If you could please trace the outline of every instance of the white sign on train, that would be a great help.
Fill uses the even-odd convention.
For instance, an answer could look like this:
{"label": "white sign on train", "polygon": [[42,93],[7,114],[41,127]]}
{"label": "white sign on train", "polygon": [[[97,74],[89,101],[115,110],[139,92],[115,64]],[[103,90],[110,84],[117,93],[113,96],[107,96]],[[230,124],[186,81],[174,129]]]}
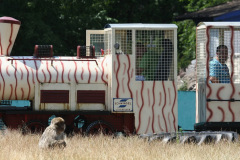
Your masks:
{"label": "white sign on train", "polygon": [[118,112],[133,112],[133,99],[131,98],[113,98],[113,111]]}

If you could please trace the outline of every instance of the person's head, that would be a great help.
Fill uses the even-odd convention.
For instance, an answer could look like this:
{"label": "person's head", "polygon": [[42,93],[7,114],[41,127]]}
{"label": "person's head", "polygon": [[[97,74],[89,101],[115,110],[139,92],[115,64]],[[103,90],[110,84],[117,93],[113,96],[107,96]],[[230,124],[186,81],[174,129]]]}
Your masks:
{"label": "person's head", "polygon": [[217,48],[216,54],[217,54],[218,59],[220,63],[225,63],[227,61],[228,57],[228,49],[226,45],[219,45]]}

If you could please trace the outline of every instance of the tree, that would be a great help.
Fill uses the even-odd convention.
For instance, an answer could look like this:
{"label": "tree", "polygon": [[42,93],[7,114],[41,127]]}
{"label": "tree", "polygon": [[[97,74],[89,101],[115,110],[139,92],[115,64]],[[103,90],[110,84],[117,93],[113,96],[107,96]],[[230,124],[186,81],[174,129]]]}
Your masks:
{"label": "tree", "polygon": [[[192,20],[185,20],[183,21],[175,22],[178,27],[178,70],[182,68],[184,69],[190,64],[191,60],[195,59],[196,57],[196,26]],[[210,1],[206,0],[178,0],[181,2],[186,5],[184,7],[186,10],[186,12],[191,12],[196,11],[209,7],[215,6],[226,2],[230,0],[214,0]]]}

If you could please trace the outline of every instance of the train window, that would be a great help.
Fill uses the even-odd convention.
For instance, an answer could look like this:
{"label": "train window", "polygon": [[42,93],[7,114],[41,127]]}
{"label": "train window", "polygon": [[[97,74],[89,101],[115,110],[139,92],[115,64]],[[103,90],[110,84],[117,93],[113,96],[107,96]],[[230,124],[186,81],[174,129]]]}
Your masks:
{"label": "train window", "polygon": [[[86,46],[94,46],[95,48],[95,57],[100,57],[104,56],[104,50],[105,35],[104,30],[86,30]],[[90,54],[91,53],[87,51],[86,56],[89,56]]]}
{"label": "train window", "polygon": [[102,54],[101,50],[104,49],[104,34],[91,34],[90,37],[90,44],[94,46],[95,46],[95,56],[97,57],[101,57],[102,55]]}
{"label": "train window", "polygon": [[174,34],[173,30],[137,30],[136,33],[136,46],[135,44],[136,58],[135,62],[136,68],[136,81],[164,81],[171,80],[171,82],[174,78],[174,72],[173,70],[174,66],[173,60],[174,60],[173,35]]}
{"label": "train window", "polygon": [[[239,66],[240,58],[240,46],[239,48],[240,30],[235,28],[233,33],[234,35],[232,40],[232,35],[231,31],[229,27],[224,28],[220,27],[215,27],[210,29],[209,30],[209,37],[206,37],[206,33],[205,28],[201,28],[197,30],[197,52],[196,56],[197,60],[197,75],[198,83],[205,83],[208,76],[209,77],[209,83],[230,83],[231,73],[233,70],[233,75],[232,79],[234,83],[240,83],[240,76],[239,72],[240,70]],[[231,46],[231,42],[233,39],[233,46]],[[231,56],[233,56],[233,60],[231,63]],[[206,43],[209,46],[206,49]],[[208,75],[206,73],[207,69],[208,69]]]}
{"label": "train window", "polygon": [[132,30],[116,30],[115,33],[115,45],[114,43],[115,53],[118,54],[132,54]]}

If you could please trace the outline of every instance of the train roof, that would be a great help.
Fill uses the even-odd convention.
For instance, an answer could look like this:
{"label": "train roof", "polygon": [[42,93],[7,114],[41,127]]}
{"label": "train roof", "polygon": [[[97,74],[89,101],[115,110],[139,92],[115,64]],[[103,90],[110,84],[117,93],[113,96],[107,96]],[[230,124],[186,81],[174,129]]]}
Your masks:
{"label": "train roof", "polygon": [[197,28],[204,28],[208,26],[217,27],[227,27],[231,26],[236,27],[240,27],[240,22],[200,22],[197,26]]}
{"label": "train roof", "polygon": [[104,29],[108,28],[121,29],[131,29],[135,28],[140,29],[176,29],[178,28],[177,25],[173,24],[151,24],[135,23],[128,23],[124,24],[124,23],[122,24],[106,24],[104,28]]}

